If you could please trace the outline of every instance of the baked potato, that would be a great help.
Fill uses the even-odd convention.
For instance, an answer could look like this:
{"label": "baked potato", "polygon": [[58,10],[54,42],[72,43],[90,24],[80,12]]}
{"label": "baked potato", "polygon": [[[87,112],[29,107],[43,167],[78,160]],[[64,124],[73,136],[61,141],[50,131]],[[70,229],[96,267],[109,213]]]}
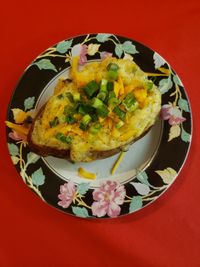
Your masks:
{"label": "baked potato", "polygon": [[28,134],[28,143],[31,150],[42,156],[46,156],[50,155],[63,158],[77,162],[87,162],[102,158],[110,157],[143,136],[151,127],[155,122],[161,108],[161,95],[158,89],[136,63],[129,59],[119,59],[112,57],[108,57],[101,61],[88,63],[81,70],[78,66],[78,57],[73,58],[70,76],[68,80],[60,79],[54,91],[54,93],[38,113],[32,124]]}

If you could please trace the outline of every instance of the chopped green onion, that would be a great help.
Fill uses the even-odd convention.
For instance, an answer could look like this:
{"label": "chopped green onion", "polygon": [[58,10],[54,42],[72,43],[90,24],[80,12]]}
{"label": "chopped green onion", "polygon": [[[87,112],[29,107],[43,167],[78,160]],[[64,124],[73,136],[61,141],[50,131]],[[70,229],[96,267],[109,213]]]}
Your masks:
{"label": "chopped green onion", "polygon": [[89,126],[88,125],[92,119],[90,115],[89,114],[85,114],[87,115],[83,115],[85,116],[83,117],[79,127],[83,130],[87,130],[85,129]]}
{"label": "chopped green onion", "polygon": [[68,136],[65,136],[65,135],[61,133],[57,133],[55,137],[56,137],[56,139],[64,143],[70,144],[72,141],[72,137]]}
{"label": "chopped green onion", "polygon": [[61,124],[66,122],[66,116],[64,114],[61,114],[61,116],[60,114],[58,118],[60,124],[61,122]]}
{"label": "chopped green onion", "polygon": [[117,99],[115,94],[114,91],[110,91],[112,92],[109,92],[108,101],[107,101],[109,106],[110,106],[114,107],[120,103],[120,100],[118,98]]}
{"label": "chopped green onion", "polygon": [[103,118],[104,118],[108,115],[109,111],[106,105],[104,104],[100,106],[96,109],[98,115]]}
{"label": "chopped green onion", "polygon": [[73,98],[74,102],[76,102],[80,101],[81,97],[80,98],[80,93],[78,92],[73,94]]}
{"label": "chopped green onion", "polygon": [[107,70],[110,71],[111,70],[116,71],[120,68],[119,67],[116,63],[109,63],[107,67]]}
{"label": "chopped green onion", "polygon": [[103,101],[106,99],[107,93],[102,91],[103,92],[99,92],[97,96],[97,98],[98,98]]}
{"label": "chopped green onion", "polygon": [[73,103],[74,101],[73,96],[71,92],[66,92],[66,95],[69,100],[69,101]]}
{"label": "chopped green onion", "polygon": [[94,111],[92,107],[88,104],[81,103],[78,108],[78,112],[79,114],[84,115]]}
{"label": "chopped green onion", "polygon": [[125,107],[127,111],[132,112],[136,109],[137,109],[137,108],[139,105],[137,101],[132,93],[128,93],[122,102],[123,106]]}
{"label": "chopped green onion", "polygon": [[67,117],[66,115],[66,122],[69,124],[73,124],[77,121],[72,115],[68,115]]}
{"label": "chopped green onion", "polygon": [[121,120],[125,120],[126,112],[125,113],[122,109],[121,110],[119,106],[116,106],[113,110],[113,112],[117,114],[117,115]]}
{"label": "chopped green onion", "polygon": [[93,122],[96,122],[98,119],[98,117],[96,113],[90,113],[90,115],[92,119]]}
{"label": "chopped green onion", "polygon": [[107,89],[108,91],[112,91],[114,88],[114,83],[110,81],[110,82],[107,83]]}
{"label": "chopped green onion", "polygon": [[96,123],[92,125],[89,130],[92,134],[97,134],[100,130],[102,127],[103,126],[99,123]]}
{"label": "chopped green onion", "polygon": [[99,98],[95,97],[91,99],[93,100],[90,101],[90,104],[93,108],[97,108],[103,105],[103,103]]}
{"label": "chopped green onion", "polygon": [[114,126],[118,129],[121,128],[124,124],[125,123],[121,120]]}
{"label": "chopped green onion", "polygon": [[51,121],[50,120],[49,124],[51,128],[56,127],[59,123],[58,117],[56,117]]}
{"label": "chopped green onion", "polygon": [[107,85],[108,81],[106,79],[102,79],[101,82],[100,87],[100,91],[107,92]]}
{"label": "chopped green onion", "polygon": [[151,91],[153,87],[153,82],[150,81],[146,83],[146,85],[147,91]]}
{"label": "chopped green onion", "polygon": [[99,87],[98,83],[94,80],[92,81],[90,81],[83,89],[87,96],[91,98],[99,89]]}
{"label": "chopped green onion", "polygon": [[57,95],[58,100],[59,99],[63,99],[64,98],[63,94],[58,94],[60,95]]}
{"label": "chopped green onion", "polygon": [[116,80],[118,77],[118,71],[110,70],[108,72],[108,78],[112,80]]}

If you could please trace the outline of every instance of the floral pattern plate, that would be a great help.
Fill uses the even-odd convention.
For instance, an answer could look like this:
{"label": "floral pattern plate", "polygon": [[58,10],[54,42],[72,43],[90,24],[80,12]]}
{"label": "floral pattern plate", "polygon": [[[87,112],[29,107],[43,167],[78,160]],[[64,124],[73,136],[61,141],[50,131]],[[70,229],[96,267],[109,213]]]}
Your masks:
{"label": "floral pattern plate", "polygon": [[115,162],[117,155],[108,159],[87,163],[86,169],[98,172],[97,179],[93,181],[78,177],[77,170],[80,164],[72,164],[64,160],[52,157],[42,158],[30,151],[24,135],[7,128],[7,137],[9,152],[14,165],[25,183],[45,202],[64,212],[84,218],[102,218],[115,217],[135,212],[157,199],[172,183],[177,176],[183,165],[187,156],[190,146],[192,131],[191,111],[186,92],[182,83],[175,71],[169,65],[158,53],[135,41],[127,38],[110,34],[88,34],[62,41],[43,52],[28,66],[21,78],[13,94],[8,110],[7,121],[19,124],[19,117],[26,113],[33,114],[50,96],[59,77],[68,75],[71,60],[73,56],[80,55],[79,64],[83,65],[87,62],[100,60],[106,56],[112,55],[118,58],[129,58],[134,60],[149,76],[159,88],[162,95],[162,108],[159,122],[153,127],[150,133],[131,146],[115,175],[110,175],[110,167]]}

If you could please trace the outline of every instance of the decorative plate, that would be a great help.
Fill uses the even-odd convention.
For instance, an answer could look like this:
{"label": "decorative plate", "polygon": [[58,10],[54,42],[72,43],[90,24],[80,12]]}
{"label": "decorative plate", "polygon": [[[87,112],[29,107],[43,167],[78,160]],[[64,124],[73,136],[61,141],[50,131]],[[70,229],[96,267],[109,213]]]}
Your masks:
{"label": "decorative plate", "polygon": [[[192,131],[191,111],[185,89],[179,77],[166,61],[158,53],[135,41],[127,38],[110,34],[88,34],[62,41],[43,52],[27,68],[21,78],[13,94],[8,110],[7,122],[20,123],[20,116],[37,111],[45,102],[52,93],[55,85],[60,77],[67,77],[72,57],[80,54],[79,64],[82,65],[89,61],[100,60],[109,54],[119,58],[133,58],[143,71],[148,72],[150,77],[158,87],[162,95],[162,106],[160,118],[148,134],[131,146],[120,165],[115,174],[111,175],[110,170],[119,155],[90,163],[72,164],[65,160],[52,157],[42,158],[30,151],[26,141],[25,135],[7,128],[7,137],[9,152],[14,165],[25,183],[45,202],[66,213],[86,218],[100,218],[115,217],[135,212],[157,199],[163,192],[167,190],[177,176],[183,165],[189,151]],[[90,180],[79,177],[77,170],[81,166],[91,172],[97,173],[97,179]]]}

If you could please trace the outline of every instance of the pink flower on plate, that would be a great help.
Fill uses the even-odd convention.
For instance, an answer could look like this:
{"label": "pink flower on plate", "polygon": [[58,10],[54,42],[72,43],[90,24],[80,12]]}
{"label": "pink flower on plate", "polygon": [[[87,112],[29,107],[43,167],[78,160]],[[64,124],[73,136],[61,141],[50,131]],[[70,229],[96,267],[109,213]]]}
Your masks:
{"label": "pink flower on plate", "polygon": [[91,205],[93,215],[100,217],[105,216],[106,214],[110,217],[117,217],[120,213],[121,209],[119,205],[122,205],[124,202],[124,200],[126,193],[124,186],[115,181],[107,181],[104,183],[98,188],[93,191],[93,199],[96,201]]}
{"label": "pink flower on plate", "polygon": [[68,208],[74,199],[74,198],[76,194],[76,189],[77,191],[75,184],[71,181],[67,182],[69,183],[65,183],[65,184],[60,186],[60,195],[59,193],[58,197],[61,201],[58,202],[58,205],[63,207],[64,208]]}
{"label": "pink flower on plate", "polygon": [[101,54],[100,55],[101,59],[105,59],[107,57],[112,57],[112,53],[104,51],[103,51],[99,53]]}
{"label": "pink flower on plate", "polygon": [[87,61],[87,57],[86,57],[88,49],[87,45],[83,44],[79,44],[75,45],[72,49],[72,57],[79,56],[79,65],[84,65]]}
{"label": "pink flower on plate", "polygon": [[13,131],[9,133],[8,136],[12,139],[16,141],[22,141],[20,140],[26,141],[27,140],[27,136],[22,134],[17,133],[16,131]]}
{"label": "pink flower on plate", "polygon": [[187,119],[182,116],[181,111],[176,105],[175,107],[171,104],[173,103],[168,103],[170,104],[163,105],[161,111],[161,118],[164,120],[168,120],[169,124],[172,125],[177,125],[185,121]]}

